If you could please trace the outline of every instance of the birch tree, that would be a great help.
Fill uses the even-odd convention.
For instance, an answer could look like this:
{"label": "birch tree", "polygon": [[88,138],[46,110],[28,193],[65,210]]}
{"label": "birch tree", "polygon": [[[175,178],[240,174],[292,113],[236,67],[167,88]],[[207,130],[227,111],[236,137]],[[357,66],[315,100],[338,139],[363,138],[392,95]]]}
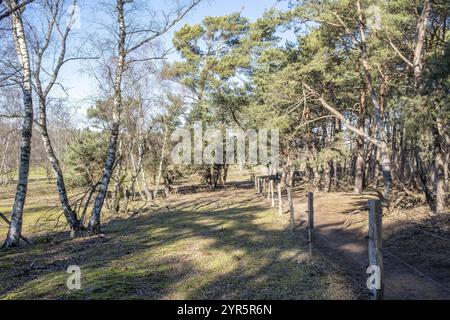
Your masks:
{"label": "birch tree", "polygon": [[21,84],[23,104],[23,113],[21,133],[21,142],[18,179],[17,188],[11,215],[11,221],[7,235],[3,247],[9,248],[10,247],[18,246],[20,241],[22,231],[23,211],[26,198],[28,183],[28,178],[30,165],[31,143],[33,119],[32,83],[31,72],[29,50],[25,34],[22,14],[25,7],[18,9],[16,7],[18,3],[14,0],[6,0],[6,5],[10,13],[12,31],[12,35],[14,42],[18,61],[21,68]]}
{"label": "birch tree", "polygon": [[[48,130],[48,124],[47,113],[49,96],[58,78],[59,73],[64,64],[69,61],[80,57],[66,57],[67,48],[67,44],[70,33],[76,5],[77,1],[73,0],[71,4],[71,8],[68,12],[66,27],[63,29],[63,13],[67,11],[63,0],[46,0],[42,2],[42,10],[46,19],[46,30],[42,39],[36,34],[33,48],[34,56],[34,69],[33,76],[38,103],[39,111],[37,124],[42,137],[43,144],[49,161],[56,178],[56,183],[61,204],[64,214],[73,235],[79,232],[82,226],[69,202],[63,172],[59,161],[55,153]],[[59,52],[53,52],[54,42],[58,42]],[[48,69],[44,64],[46,59],[52,60]],[[35,33],[40,32],[35,29]]]}
{"label": "birch tree", "polygon": [[177,2],[177,7],[165,15],[162,23],[151,21],[145,25],[139,19],[136,15],[136,7],[133,8],[134,1],[117,0],[115,8],[117,27],[117,37],[115,57],[116,63],[113,79],[113,93],[112,122],[110,128],[110,135],[107,155],[99,190],[95,199],[88,225],[88,230],[91,234],[100,233],[100,215],[107,192],[113,170],[120,130],[120,119],[123,106],[122,87],[122,82],[124,73],[128,64],[141,60],[152,59],[156,57],[138,58],[132,54],[134,53],[167,32],[189,12],[193,8],[201,1],[199,0],[191,0],[186,3]]}

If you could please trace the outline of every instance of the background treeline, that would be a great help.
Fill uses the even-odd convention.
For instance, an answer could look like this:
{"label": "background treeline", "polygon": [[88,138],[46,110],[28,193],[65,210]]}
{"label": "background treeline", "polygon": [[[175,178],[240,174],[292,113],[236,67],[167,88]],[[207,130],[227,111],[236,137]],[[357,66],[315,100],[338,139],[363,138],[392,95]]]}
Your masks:
{"label": "background treeline", "polygon": [[445,213],[448,198],[449,138],[449,85],[450,49],[448,29],[450,4],[445,1],[291,1],[288,11],[268,10],[262,18],[252,24],[238,13],[222,17],[206,17],[202,24],[186,26],[176,33],[174,44],[185,60],[168,67],[170,75],[191,89],[194,102],[190,117],[219,125],[224,123],[245,128],[280,128],[282,140],[282,160],[287,184],[291,184],[295,171],[300,171],[316,190],[328,191],[351,186],[358,194],[368,187],[375,189],[384,186],[381,196],[388,201],[393,190],[413,195],[422,192],[433,213]]}

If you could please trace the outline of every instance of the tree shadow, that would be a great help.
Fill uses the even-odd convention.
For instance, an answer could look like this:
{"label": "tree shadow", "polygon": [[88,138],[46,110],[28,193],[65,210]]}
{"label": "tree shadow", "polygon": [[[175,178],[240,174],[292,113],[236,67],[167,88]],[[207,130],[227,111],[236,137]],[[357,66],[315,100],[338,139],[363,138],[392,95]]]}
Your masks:
{"label": "tree shadow", "polygon": [[[149,212],[133,218],[112,220],[101,226],[105,236],[75,239],[69,239],[67,233],[58,233],[49,242],[0,253],[0,297],[17,298],[135,299],[291,299],[329,299],[362,297],[360,293],[338,272],[318,258],[310,258],[304,243],[296,234],[283,229],[275,211],[269,211],[267,206],[253,195],[243,194],[245,189],[235,191],[245,199],[235,196],[235,201],[226,208],[214,208],[198,207],[194,210],[184,207],[172,211],[155,213]],[[66,287],[66,268],[70,265],[79,265],[82,271],[84,287],[81,291],[69,292]],[[213,201],[201,194],[207,203]]]}

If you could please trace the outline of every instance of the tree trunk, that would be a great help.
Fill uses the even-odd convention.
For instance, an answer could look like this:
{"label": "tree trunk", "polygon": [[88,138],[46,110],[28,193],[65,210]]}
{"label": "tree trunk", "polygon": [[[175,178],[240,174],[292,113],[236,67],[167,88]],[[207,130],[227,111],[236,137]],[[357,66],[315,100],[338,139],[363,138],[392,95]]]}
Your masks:
{"label": "tree trunk", "polygon": [[142,197],[143,192],[142,191],[138,180],[138,176],[141,172],[138,172],[133,153],[133,152],[132,148],[130,151],[129,164],[130,170],[132,174],[130,181],[130,191],[132,194],[132,201],[136,200],[136,190],[135,192],[136,184],[139,190],[138,192],[141,197]]}
{"label": "tree trunk", "polygon": [[143,190],[145,195],[146,201],[149,201],[153,199],[153,194],[149,189],[146,178],[145,170],[145,166],[143,164],[144,152],[143,139],[142,134],[140,134],[138,150],[139,157],[138,160],[137,170],[139,171],[138,174],[141,178],[142,188],[139,188]]}
{"label": "tree trunk", "polygon": [[122,107],[122,81],[125,65],[126,47],[125,49],[126,34],[126,30],[124,14],[123,1],[118,0],[116,8],[119,31],[118,48],[118,54],[117,65],[114,82],[113,120],[111,127],[111,133],[109,141],[107,156],[104,167],[100,186],[91,214],[89,221],[88,228],[89,233],[93,234],[100,233],[100,215],[107,192],[114,165],[118,139],[119,139],[120,119],[120,115]]}
{"label": "tree trunk", "polygon": [[435,212],[436,211],[435,204],[432,193],[430,191],[427,184],[427,177],[420,158],[419,153],[418,147],[416,146],[415,150],[415,154],[417,170],[417,175],[418,173],[421,188],[425,195],[426,199],[427,202],[433,212]]}
{"label": "tree trunk", "polygon": [[[356,136],[356,150],[355,173],[355,181],[354,192],[357,194],[362,194],[364,185],[365,162],[364,151],[365,153],[364,139],[360,136]],[[366,97],[364,89],[360,94],[360,106],[359,113],[358,126],[361,131],[364,131],[364,123],[365,107]]]}
{"label": "tree trunk", "polygon": [[319,168],[317,164],[313,164],[313,172],[314,176],[313,181],[314,190],[317,192],[320,192],[320,183],[322,179],[321,174],[319,170]]}
{"label": "tree trunk", "polygon": [[326,193],[330,192],[332,175],[332,171],[333,165],[332,160],[330,160],[324,162],[325,177],[324,188],[324,192],[326,192]]}
{"label": "tree trunk", "polygon": [[444,132],[443,132],[445,143],[445,156],[444,161],[445,159],[444,166],[445,187],[445,192],[449,193],[450,189],[450,179],[449,175],[450,157],[450,134],[448,131],[449,127],[449,123],[445,125],[444,126]]}
{"label": "tree trunk", "polygon": [[147,201],[149,201],[153,199],[153,194],[149,189],[147,182],[145,173],[145,169],[144,166],[142,166],[141,171],[141,179],[143,186],[144,193],[146,194]]}
{"label": "tree trunk", "polygon": [[[446,202],[445,173],[445,155],[441,145],[444,145],[444,140],[439,131],[438,127],[433,126],[432,130],[433,136],[433,147],[434,169],[434,178],[435,198],[435,213],[437,214],[444,213],[445,209]],[[437,121],[439,126],[441,124],[441,120],[439,118]]]}
{"label": "tree trunk", "polygon": [[[16,51],[22,70],[22,89],[24,109],[24,113],[21,134],[21,145],[20,152],[19,173],[16,193],[11,216],[11,222],[6,239],[3,246],[7,248],[9,247],[18,246],[20,241],[22,228],[23,210],[26,198],[30,161],[33,118],[32,91],[30,62],[27,44],[25,38],[21,10],[17,10],[11,14],[12,28]],[[15,1],[10,0],[6,2],[10,10],[15,6]]]}
{"label": "tree trunk", "polygon": [[94,234],[100,233],[100,215],[107,192],[111,176],[112,176],[115,159],[117,144],[119,133],[119,123],[114,123],[112,126],[111,134],[108,147],[108,152],[105,164],[103,171],[101,182],[97,196],[95,200],[94,204],[89,221],[88,225],[88,229],[89,233]]}
{"label": "tree trunk", "polygon": [[374,165],[373,186],[374,189],[378,189],[379,185],[380,175],[380,150],[377,146],[375,150]]}
{"label": "tree trunk", "polygon": [[159,190],[159,186],[162,173],[163,164],[165,156],[165,152],[167,141],[168,130],[168,126],[166,123],[165,127],[163,139],[163,144],[161,152],[160,160],[159,164],[158,173],[156,180],[155,188],[153,198],[156,198]]}
{"label": "tree trunk", "polygon": [[359,1],[357,1],[357,7],[359,15],[360,25],[359,31],[360,35],[360,39],[359,46],[361,63],[365,74],[366,84],[374,109],[374,115],[376,127],[376,132],[377,138],[380,142],[380,155],[384,186],[384,198],[388,201],[392,183],[391,168],[391,164],[387,142],[387,136],[384,127],[384,122],[382,116],[382,111],[377,94],[374,89],[372,77],[369,66],[369,60],[367,55],[365,30],[364,29],[365,23]]}
{"label": "tree trunk", "polygon": [[333,161],[333,178],[334,176],[333,182],[333,186],[335,191],[337,191],[339,187],[340,173],[340,164],[337,159],[336,161]]}
{"label": "tree trunk", "polygon": [[72,209],[69,202],[66,188],[62,171],[58,160],[55,155],[47,129],[46,105],[46,101],[40,101],[39,106],[39,126],[43,142],[48,159],[51,165],[56,178],[56,183],[60,200],[65,217],[70,227],[72,236],[80,232],[81,226],[80,222],[77,217],[75,212]]}
{"label": "tree trunk", "polygon": [[356,155],[355,172],[355,181],[354,192],[357,194],[362,194],[363,190],[364,182],[365,162],[364,155],[364,142],[362,138],[358,136],[356,139],[357,148],[356,149],[357,157]]}
{"label": "tree trunk", "polygon": [[423,8],[422,13],[418,22],[417,27],[417,32],[414,51],[413,64],[416,87],[418,87],[420,83],[422,75],[423,67],[423,49],[425,41],[426,30],[430,14],[432,7],[432,0],[425,0]]}

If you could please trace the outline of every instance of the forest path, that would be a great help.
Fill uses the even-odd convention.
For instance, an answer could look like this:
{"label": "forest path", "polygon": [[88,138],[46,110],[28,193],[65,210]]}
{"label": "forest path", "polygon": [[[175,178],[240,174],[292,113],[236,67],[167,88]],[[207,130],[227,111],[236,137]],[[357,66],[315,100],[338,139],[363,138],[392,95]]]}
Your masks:
{"label": "forest path", "polygon": [[[450,263],[448,252],[450,248],[450,233],[443,237],[431,237],[426,233],[420,232],[416,223],[412,223],[410,213],[406,212],[406,216],[398,213],[389,213],[385,208],[383,220],[383,247],[385,290],[385,299],[450,299]],[[315,243],[310,250],[329,259],[330,263],[339,267],[351,280],[364,286],[368,276],[365,272],[368,264],[367,242],[366,238],[368,227],[368,200],[376,198],[375,194],[356,195],[351,193],[328,193],[314,192]],[[306,191],[301,188],[296,188],[293,193],[296,228],[296,232],[302,235],[303,241],[307,242],[307,231],[306,227],[307,215],[307,204]],[[289,213],[284,212],[285,225],[289,220]],[[285,209],[288,200],[284,199]]]}

